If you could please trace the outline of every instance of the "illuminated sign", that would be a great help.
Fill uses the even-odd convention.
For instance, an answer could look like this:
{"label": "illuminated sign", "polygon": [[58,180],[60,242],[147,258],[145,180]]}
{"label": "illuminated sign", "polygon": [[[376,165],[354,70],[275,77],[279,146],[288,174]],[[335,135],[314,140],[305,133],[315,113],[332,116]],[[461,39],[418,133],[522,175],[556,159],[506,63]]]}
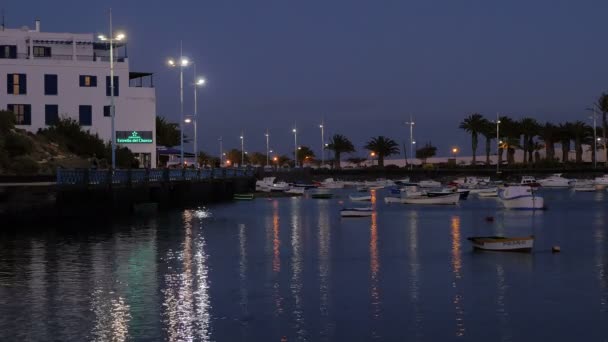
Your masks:
{"label": "illuminated sign", "polygon": [[152,131],[116,131],[116,139],[117,143],[122,144],[148,144],[153,143]]}

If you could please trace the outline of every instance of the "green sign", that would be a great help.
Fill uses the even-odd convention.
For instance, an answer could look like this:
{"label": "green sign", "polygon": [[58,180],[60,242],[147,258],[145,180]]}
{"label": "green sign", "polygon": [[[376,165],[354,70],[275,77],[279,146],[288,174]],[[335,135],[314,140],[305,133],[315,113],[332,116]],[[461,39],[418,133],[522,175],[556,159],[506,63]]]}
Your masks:
{"label": "green sign", "polygon": [[152,131],[116,131],[116,139],[117,143],[122,144],[148,144],[153,143]]}

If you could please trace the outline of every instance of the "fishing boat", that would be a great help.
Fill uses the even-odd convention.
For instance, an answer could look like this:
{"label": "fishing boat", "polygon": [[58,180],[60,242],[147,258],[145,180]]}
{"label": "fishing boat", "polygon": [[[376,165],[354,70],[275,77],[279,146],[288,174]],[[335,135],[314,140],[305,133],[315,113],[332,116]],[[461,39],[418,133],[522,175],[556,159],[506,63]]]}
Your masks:
{"label": "fishing boat", "polygon": [[472,242],[474,249],[494,251],[506,251],[529,252],[532,250],[534,243],[534,236],[520,237],[489,236],[485,237],[481,236],[482,237],[469,237],[468,240]]}
{"label": "fishing boat", "polygon": [[460,197],[459,193],[452,193],[433,197],[427,195],[415,196],[411,196],[403,197],[401,203],[406,204],[413,204],[436,205],[454,205],[459,203]]}
{"label": "fishing boat", "polygon": [[373,208],[371,207],[356,207],[352,208],[345,208],[340,210],[340,215],[343,217],[367,217],[372,215],[373,213]]}
{"label": "fishing boat", "polygon": [[529,186],[509,186],[499,192],[498,196],[506,209],[528,209],[532,210],[541,209],[545,209],[543,197],[536,195],[532,188]]}
{"label": "fishing boat", "polygon": [[371,195],[366,195],[360,196],[351,194],[350,196],[349,194],[349,199],[352,201],[371,201]]}
{"label": "fishing boat", "polygon": [[305,188],[301,187],[293,187],[289,189],[284,191],[287,194],[299,196],[304,195],[305,191]]}
{"label": "fishing boat", "polygon": [[558,173],[550,176],[546,178],[538,180],[538,182],[541,186],[545,187],[554,188],[563,188],[570,187],[573,182],[573,180],[562,177],[562,174]]}
{"label": "fishing boat", "polygon": [[252,193],[235,193],[233,197],[234,200],[253,200],[254,198],[254,194]]}

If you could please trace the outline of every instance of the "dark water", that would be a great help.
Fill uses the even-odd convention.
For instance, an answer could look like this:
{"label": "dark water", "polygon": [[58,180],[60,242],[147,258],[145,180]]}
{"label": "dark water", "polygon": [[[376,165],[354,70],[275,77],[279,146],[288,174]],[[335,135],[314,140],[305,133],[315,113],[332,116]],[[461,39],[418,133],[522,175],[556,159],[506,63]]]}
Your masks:
{"label": "dark water", "polygon": [[[608,192],[573,194],[565,190],[543,191],[550,210],[543,212],[503,211],[493,199],[470,199],[455,207],[414,207],[383,204],[384,191],[375,195],[377,212],[372,218],[339,218],[340,201],[349,202],[344,191],[340,200],[286,199],[263,199],[167,214],[89,232],[86,221],[78,230],[4,233],[0,237],[0,341],[120,341],[124,340],[217,341],[280,341],[284,335],[288,341],[356,341],[375,340],[398,341],[447,341],[451,340],[502,341],[608,341]],[[473,252],[465,237],[486,234],[537,235],[533,254]],[[563,253],[551,254],[552,245],[560,245]],[[495,216],[495,223],[485,222],[485,216]]]}

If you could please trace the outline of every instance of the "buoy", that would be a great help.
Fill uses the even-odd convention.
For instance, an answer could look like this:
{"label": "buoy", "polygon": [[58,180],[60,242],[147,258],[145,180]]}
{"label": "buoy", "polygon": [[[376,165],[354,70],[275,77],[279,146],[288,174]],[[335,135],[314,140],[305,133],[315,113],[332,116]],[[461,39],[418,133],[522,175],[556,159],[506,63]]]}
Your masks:
{"label": "buoy", "polygon": [[337,203],[341,204],[345,203],[341,200]]}
{"label": "buoy", "polygon": [[552,247],[552,252],[555,253],[559,253],[561,250],[560,246],[557,245]]}
{"label": "buoy", "polygon": [[494,222],[494,217],[490,216],[488,216],[484,219],[488,222]]}

